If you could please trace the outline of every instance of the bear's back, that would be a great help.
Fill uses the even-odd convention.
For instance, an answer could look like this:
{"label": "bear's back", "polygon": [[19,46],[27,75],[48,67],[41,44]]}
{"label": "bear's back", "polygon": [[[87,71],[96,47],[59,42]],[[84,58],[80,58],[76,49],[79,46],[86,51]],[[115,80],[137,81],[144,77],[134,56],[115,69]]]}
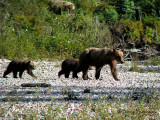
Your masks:
{"label": "bear's back", "polygon": [[26,69],[26,67],[28,60],[21,60],[15,59],[11,61],[8,66],[8,69],[10,69],[14,71],[18,71],[24,69]]}

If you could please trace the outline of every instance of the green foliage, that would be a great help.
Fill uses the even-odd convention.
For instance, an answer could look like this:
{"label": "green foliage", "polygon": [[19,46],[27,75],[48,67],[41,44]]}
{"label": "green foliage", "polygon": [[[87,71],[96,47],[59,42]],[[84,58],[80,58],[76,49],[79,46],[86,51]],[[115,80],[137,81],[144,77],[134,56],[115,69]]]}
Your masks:
{"label": "green foliage", "polygon": [[[10,59],[17,58],[51,58],[62,59],[68,57],[79,57],[79,54],[85,49],[89,47],[111,47],[112,40],[111,38],[112,36],[108,28],[115,25],[121,21],[121,27],[117,28],[121,31],[122,36],[127,36],[126,41],[139,41],[140,33],[144,34],[146,42],[152,43],[153,41],[160,42],[159,35],[160,37],[160,29],[159,4],[158,0],[154,0],[149,4],[148,0],[137,1],[135,0],[131,1],[127,0],[112,0],[108,1],[94,0],[74,0],[75,8],[76,8],[73,14],[68,13],[63,11],[61,15],[58,15],[53,11],[49,9],[49,0],[10,0],[6,1],[0,1],[0,10],[1,14],[0,25],[0,56],[5,57]],[[135,6],[139,8],[142,16],[143,23],[134,21],[135,13]],[[145,28],[141,27],[145,25]],[[71,0],[67,1],[72,2]],[[150,8],[150,10],[146,8]]]}
{"label": "green foliage", "polygon": [[152,42],[153,41],[160,42],[159,38],[160,32],[160,27],[159,29],[160,25],[160,21],[157,21],[159,20],[150,16],[146,17],[145,16],[144,22],[146,26],[146,31],[145,29],[146,37],[149,37],[149,41]]}
{"label": "green foliage", "polygon": [[140,72],[140,71],[137,64],[135,63],[134,62],[129,70],[130,71],[136,72]]}
{"label": "green foliage", "polygon": [[124,21],[119,22],[120,25],[118,26],[121,26],[119,31],[121,31],[121,34],[125,35],[125,36],[127,39],[126,43],[127,42],[133,42],[133,43],[140,40],[140,33],[143,32],[143,27],[141,22],[139,21],[124,20]]}
{"label": "green foliage", "polygon": [[118,14],[114,8],[110,6],[109,7],[105,9],[105,17],[106,21],[111,22],[116,22],[118,19]]}
{"label": "green foliage", "polygon": [[125,27],[125,32],[126,30],[127,36],[128,36],[133,40],[141,40],[139,39],[140,37],[140,32],[142,32],[143,31],[142,24],[141,22],[134,22],[126,20],[127,21],[123,21],[125,22],[123,23]]}
{"label": "green foliage", "polygon": [[151,43],[152,41],[153,33],[153,29],[152,29],[147,26],[145,32],[145,38],[146,42],[147,42]]}
{"label": "green foliage", "polygon": [[158,16],[159,14],[159,10],[158,12],[159,6],[159,0],[142,0],[140,1],[134,0],[136,5],[136,6],[141,8],[142,14],[142,15],[146,16],[145,15],[149,16],[147,15],[151,16],[150,15],[154,17]]}
{"label": "green foliage", "polygon": [[95,18],[99,18],[97,19],[101,22],[105,22],[106,21],[105,16],[105,14],[110,14],[106,12],[105,12],[109,5],[109,3],[107,2],[99,2],[94,6],[93,11],[93,13]]}
{"label": "green foliage", "polygon": [[135,6],[133,1],[127,0],[117,0],[115,4],[116,4],[118,13],[121,14],[120,17],[120,19],[130,19],[134,17],[135,13]]}
{"label": "green foliage", "polygon": [[99,2],[99,0],[73,0],[73,1],[76,6],[76,8],[77,10],[85,15],[90,15],[91,17],[93,13],[92,12],[94,7],[96,6],[97,2]]}
{"label": "green foliage", "polygon": [[[17,8],[13,7],[14,9],[12,14],[13,14],[11,21],[8,23],[2,32],[1,37],[0,54],[10,59],[17,58],[23,58],[27,57],[38,58],[54,58],[61,59],[65,57],[79,57],[79,55],[85,48],[93,46],[97,46],[101,47],[104,45],[103,41],[100,41],[101,37],[105,38],[104,37],[105,33],[103,36],[100,36],[104,33],[99,34],[100,29],[97,27],[100,27],[100,24],[95,22],[90,16],[76,14],[74,15],[65,15],[58,16],[60,15],[51,14],[47,7],[45,9],[46,4],[42,2],[33,1],[27,0],[28,4],[25,11],[20,7],[18,12]],[[22,0],[18,5],[23,6],[25,5]],[[31,10],[32,6],[36,10]],[[36,6],[41,8],[35,8]],[[39,10],[42,9],[39,14]]]}
{"label": "green foliage", "polygon": [[147,60],[144,65],[149,66],[159,66],[160,64],[160,57],[158,55],[157,57],[153,57]]}

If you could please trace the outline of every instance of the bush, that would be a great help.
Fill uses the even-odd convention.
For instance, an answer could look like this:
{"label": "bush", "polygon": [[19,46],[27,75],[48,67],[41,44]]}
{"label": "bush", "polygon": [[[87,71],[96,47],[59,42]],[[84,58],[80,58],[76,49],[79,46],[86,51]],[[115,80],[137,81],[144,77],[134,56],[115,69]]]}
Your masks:
{"label": "bush", "polygon": [[105,9],[105,18],[107,22],[111,23],[112,22],[116,22],[117,21],[119,16],[118,15],[117,11],[111,6],[109,6],[109,7]]}
{"label": "bush", "polygon": [[[79,57],[79,55],[82,51],[88,47],[104,47],[104,46],[110,38],[104,38],[109,34],[108,29],[106,25],[102,27],[102,25],[98,22],[97,22],[89,16],[85,15],[80,15],[76,14],[70,15],[63,14],[65,15],[56,15],[54,14],[50,16],[45,16],[41,15],[43,19],[40,19],[36,16],[28,15],[30,16],[21,15],[17,15],[15,14],[13,19],[8,23],[7,22],[6,27],[0,36],[2,39],[0,40],[2,44],[0,46],[0,52],[1,56],[11,59],[16,58],[51,58],[62,59],[66,57]],[[49,11],[45,10],[43,10],[47,13],[44,15],[49,14]],[[39,14],[36,11],[35,12],[35,14]],[[46,19],[50,21],[48,23]],[[106,29],[106,32],[104,32],[104,29]]]}

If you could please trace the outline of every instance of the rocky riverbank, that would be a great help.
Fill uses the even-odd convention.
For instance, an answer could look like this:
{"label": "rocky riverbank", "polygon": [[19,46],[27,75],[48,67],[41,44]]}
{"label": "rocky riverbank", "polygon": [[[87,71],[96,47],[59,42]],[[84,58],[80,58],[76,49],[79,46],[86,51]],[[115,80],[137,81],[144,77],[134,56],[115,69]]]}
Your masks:
{"label": "rocky riverbank", "polygon": [[[78,74],[79,78],[77,79],[72,79],[71,76],[67,79],[63,76],[60,78],[58,78],[58,73],[60,69],[60,62],[56,62],[40,61],[35,62],[37,68],[33,71],[37,78],[35,79],[30,76],[25,72],[22,79],[18,78],[14,79],[10,73],[7,78],[2,78],[4,70],[5,70],[9,62],[8,60],[2,60],[1,58],[0,63],[0,99],[1,107],[3,106],[7,107],[7,103],[11,101],[17,101],[27,109],[29,107],[35,107],[35,110],[37,105],[43,106],[38,109],[45,109],[42,107],[49,103],[52,101],[56,101],[59,103],[63,103],[70,100],[72,104],[80,105],[84,102],[86,98],[89,98],[96,102],[99,98],[103,97],[107,100],[120,100],[125,101],[131,98],[135,100],[141,99],[142,97],[146,97],[146,100],[150,99],[155,91],[155,89],[159,91],[160,85],[160,78],[159,69],[154,70],[156,71],[149,72],[146,70],[142,73],[129,71],[131,66],[129,64],[117,65],[118,75],[119,81],[115,81],[112,76],[110,70],[109,66],[104,66],[101,72],[100,80],[96,80],[94,77],[95,70],[90,70],[89,73],[90,80],[82,80],[81,73]],[[50,85],[46,87],[39,86],[37,87],[22,87],[21,85],[28,83],[35,84],[40,83],[44,83]],[[144,66],[140,68],[143,68],[148,69]]]}

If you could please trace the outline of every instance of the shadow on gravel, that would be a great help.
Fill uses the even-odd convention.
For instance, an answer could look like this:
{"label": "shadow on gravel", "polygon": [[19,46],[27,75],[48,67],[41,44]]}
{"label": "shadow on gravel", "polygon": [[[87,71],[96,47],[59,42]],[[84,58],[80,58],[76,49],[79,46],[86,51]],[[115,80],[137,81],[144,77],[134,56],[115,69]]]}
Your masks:
{"label": "shadow on gravel", "polygon": [[143,88],[138,88],[140,87],[134,88],[127,88],[107,87],[92,87],[86,88],[90,91],[86,92],[88,93],[84,92],[86,89],[85,87],[77,86],[67,86],[67,88],[64,88],[64,86],[54,86],[42,88],[40,87],[34,87],[36,88],[30,87],[23,87],[15,86],[13,90],[13,88],[9,89],[2,89],[0,92],[0,102],[18,101],[23,102],[31,102],[31,101],[35,102],[39,102],[60,101],[73,101],[82,102],[87,100],[88,99],[92,100],[92,101],[96,102],[101,99],[105,99],[109,101],[115,101],[120,100],[124,102],[126,102],[129,100],[140,100],[144,99],[147,102],[154,97],[156,97],[158,94],[159,96],[160,88],[160,87],[156,88],[149,88],[151,87]]}

